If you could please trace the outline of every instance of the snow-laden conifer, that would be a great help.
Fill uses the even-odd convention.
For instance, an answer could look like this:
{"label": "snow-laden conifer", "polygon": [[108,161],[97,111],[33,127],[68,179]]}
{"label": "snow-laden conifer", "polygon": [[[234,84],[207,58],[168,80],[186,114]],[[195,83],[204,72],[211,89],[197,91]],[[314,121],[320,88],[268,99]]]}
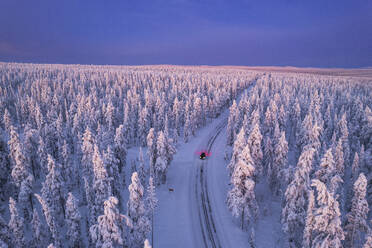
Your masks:
{"label": "snow-laden conifer", "polygon": [[144,190],[139,178],[137,172],[133,172],[131,179],[132,183],[129,186],[129,199],[127,204],[128,214],[127,214],[132,221],[133,225],[132,233],[131,238],[131,242],[134,247],[140,246],[144,241],[147,235],[151,229],[150,225],[149,220],[146,214],[146,210],[144,204]]}
{"label": "snow-laden conifer", "polygon": [[142,147],[140,147],[138,158],[138,170],[137,168],[139,178],[140,178],[142,185],[145,185],[146,179],[146,174],[144,158],[143,156]]}
{"label": "snow-laden conifer", "polygon": [[59,215],[64,215],[65,195],[66,190],[64,182],[61,173],[61,169],[59,164],[57,164],[51,155],[48,155],[48,173],[42,187],[41,192],[42,196],[49,208],[53,209],[53,213]]}
{"label": "snow-laden conifer", "polygon": [[94,197],[95,201],[94,208],[94,217],[96,217],[102,213],[102,208],[104,201],[109,198],[108,197],[112,195],[112,186],[111,188],[112,179],[108,174],[103,160],[101,154],[97,145],[94,146],[93,163],[94,181],[93,185]]}
{"label": "snow-laden conifer", "polygon": [[306,216],[305,227],[303,235],[302,247],[305,248],[310,248],[313,246],[311,245],[312,239],[312,234],[314,227],[314,215],[315,201],[314,192],[313,190],[309,190],[308,197],[308,201],[307,212]]}
{"label": "snow-laden conifer", "polygon": [[312,169],[313,159],[315,151],[312,147],[303,151],[300,157],[292,180],[288,186],[285,192],[284,206],[282,210],[282,222],[284,231],[289,234],[290,239],[294,241],[298,246],[300,243],[301,237],[305,223],[307,200],[308,195],[308,191],[310,187],[310,172]]}
{"label": "snow-laden conifer", "polygon": [[153,179],[151,176],[149,179],[149,183],[147,189],[147,195],[145,201],[147,207],[147,211],[149,218],[151,221],[151,236],[152,236],[151,240],[153,243],[154,239],[153,235],[154,231],[154,213],[156,206],[157,208],[158,201],[156,197],[155,185],[154,184]]}
{"label": "snow-laden conifer", "polygon": [[34,208],[33,213],[32,222],[31,220],[32,230],[32,242],[31,240],[32,247],[36,247],[34,248],[41,247],[45,247],[48,242],[50,235],[49,231],[41,221],[38,212],[36,208]]}
{"label": "snow-laden conifer", "polygon": [[242,127],[235,141],[234,142],[233,151],[230,163],[228,164],[228,168],[230,172],[230,176],[233,173],[235,166],[239,158],[239,156],[242,151],[246,145],[245,131]]}
{"label": "snow-laden conifer", "polygon": [[249,135],[247,140],[247,144],[250,148],[251,154],[251,156],[254,162],[255,168],[255,172],[258,177],[262,175],[263,171],[263,154],[261,145],[262,141],[262,136],[260,130],[259,123],[256,123],[253,127],[253,128]]}
{"label": "snow-laden conifer", "polygon": [[346,235],[346,241],[350,247],[355,247],[353,246],[359,247],[361,244],[361,236],[363,233],[367,233],[368,229],[367,218],[369,209],[366,197],[367,180],[364,174],[361,172],[358,178],[354,184],[354,192],[352,200],[351,209],[347,216],[347,223],[345,227]]}
{"label": "snow-laden conifer", "polygon": [[74,195],[70,192],[69,191],[66,203],[66,217],[65,215],[66,221],[67,232],[66,234],[71,248],[72,247],[79,247],[82,245],[81,236],[81,216],[79,211],[78,208],[77,200]]}
{"label": "snow-laden conifer", "polygon": [[317,195],[316,200],[317,206],[314,212],[314,219],[312,239],[312,247],[332,247],[339,248],[343,247],[342,242],[345,238],[341,223],[341,215],[338,202],[333,193],[329,192],[325,184],[317,179],[313,179],[311,186],[315,187],[317,191]]}
{"label": "snow-laden conifer", "polygon": [[11,175],[14,182],[17,187],[21,187],[21,182],[26,179],[29,174],[29,168],[24,152],[23,145],[20,140],[18,134],[16,130],[12,125],[10,128],[10,140],[8,141],[9,149],[10,156],[12,164],[12,168]]}
{"label": "snow-laden conifer", "polygon": [[53,242],[55,243],[58,248],[61,243],[61,237],[59,225],[56,218],[56,213],[54,209],[54,208],[48,206],[47,202],[43,199],[43,197],[37,194],[35,194],[35,196],[38,200],[42,207],[45,218],[50,231],[52,235]]}
{"label": "snow-laden conifer", "polygon": [[26,240],[25,241],[24,224],[24,219],[19,213],[17,204],[15,200],[11,197],[9,199],[9,204],[10,218],[8,226],[9,226],[9,229],[13,235],[14,239],[14,243],[15,243],[17,247],[24,247]]}
{"label": "snow-laden conifer", "polygon": [[121,125],[116,129],[116,134],[115,134],[113,150],[116,158],[119,162],[119,167],[118,165],[119,173],[122,173],[124,166],[125,168],[126,162],[127,149],[126,147],[127,143],[124,132],[124,127],[125,126]]}
{"label": "snow-laden conifer", "polygon": [[251,156],[250,146],[246,145],[239,157],[232,174],[231,181],[233,188],[228,192],[227,202],[228,206],[234,217],[241,218],[241,227],[244,228],[244,222],[246,221],[251,222],[255,220],[257,216],[258,206],[256,201],[254,189],[255,187],[254,174],[255,176],[255,165],[253,160]]}
{"label": "snow-laden conifer", "polygon": [[119,213],[117,206],[119,201],[114,197],[109,197],[104,203],[104,213],[97,218],[97,223],[91,226],[89,230],[92,240],[97,248],[117,248],[125,246],[130,246],[126,239],[126,229],[130,227],[131,222],[129,218]]}
{"label": "snow-laden conifer", "polygon": [[18,201],[23,211],[23,215],[26,220],[30,220],[33,209],[33,204],[32,199],[33,189],[34,179],[32,175],[29,175],[26,179],[22,181],[19,194],[18,197]]}
{"label": "snow-laden conifer", "polygon": [[156,147],[157,147],[156,136],[154,128],[151,128],[147,136],[147,148],[148,146],[147,154],[149,157],[150,171],[150,175],[154,175],[155,171],[154,170],[157,156],[157,152]]}
{"label": "snow-laden conifer", "polygon": [[276,143],[275,147],[274,160],[272,166],[270,178],[270,186],[272,190],[275,194],[279,193],[280,186],[284,186],[288,183],[285,179],[287,178],[286,173],[288,172],[287,167],[288,144],[285,137],[285,133],[286,132],[282,131],[279,139]]}
{"label": "snow-laden conifer", "polygon": [[335,174],[336,172],[335,162],[333,158],[332,152],[332,148],[329,148],[323,156],[321,160],[320,166],[318,171],[316,171],[315,175],[317,179],[318,179],[328,186],[329,186],[331,180]]}

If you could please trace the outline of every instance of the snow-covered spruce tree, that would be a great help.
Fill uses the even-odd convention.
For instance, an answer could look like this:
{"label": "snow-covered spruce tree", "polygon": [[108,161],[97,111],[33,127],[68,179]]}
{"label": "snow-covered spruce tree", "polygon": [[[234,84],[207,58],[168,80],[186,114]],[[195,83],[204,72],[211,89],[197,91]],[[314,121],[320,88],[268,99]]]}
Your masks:
{"label": "snow-covered spruce tree", "polygon": [[145,200],[145,201],[147,208],[147,213],[151,222],[151,241],[153,242],[154,239],[153,235],[154,231],[154,211],[157,206],[158,202],[156,195],[155,187],[152,176],[149,178],[149,182],[147,190],[147,196]]}
{"label": "snow-covered spruce tree", "polygon": [[9,114],[8,108],[5,108],[2,122],[3,122],[5,129],[7,132],[11,133],[12,122],[10,112]]}
{"label": "snow-covered spruce tree", "polygon": [[337,173],[340,177],[342,177],[344,176],[344,172],[345,168],[343,150],[342,145],[342,141],[340,138],[337,143],[333,145],[334,154],[335,166]]}
{"label": "snow-covered spruce tree", "polygon": [[53,242],[55,243],[57,247],[59,247],[61,243],[61,241],[60,237],[61,237],[59,225],[57,221],[56,216],[55,210],[51,207],[49,207],[46,201],[40,195],[36,194],[35,195],[36,199],[37,198],[41,205],[44,213],[47,224],[52,235]]}
{"label": "snow-covered spruce tree", "polygon": [[308,196],[308,191],[310,187],[310,181],[309,176],[312,169],[313,159],[315,151],[312,147],[303,151],[300,157],[294,174],[293,179],[288,186],[285,192],[284,207],[282,210],[282,221],[284,233],[285,232],[289,234],[290,243],[294,243],[299,247],[302,239],[302,234],[305,222],[307,204],[306,200]]}
{"label": "snow-covered spruce tree", "polygon": [[93,187],[90,184],[87,178],[83,177],[84,183],[84,191],[86,199],[85,198],[87,205],[87,225],[90,226],[96,221],[95,218],[95,203]]}
{"label": "snow-covered spruce tree", "polygon": [[34,179],[32,175],[29,175],[21,184],[20,191],[18,197],[18,201],[23,211],[23,215],[25,219],[29,221],[31,219],[31,215],[33,210],[33,204],[32,199],[33,189]]}
{"label": "snow-covered spruce tree", "polygon": [[[119,169],[119,173],[122,173],[123,169],[124,168],[126,164],[127,148],[127,141],[125,137],[124,125],[120,125],[116,130],[116,132],[114,140],[114,146],[113,148],[116,159],[119,160],[119,164],[118,169]],[[125,175],[122,176],[125,178]]]}
{"label": "snow-covered spruce tree", "polygon": [[263,156],[261,144],[262,142],[262,136],[260,130],[259,123],[256,123],[253,127],[253,128],[249,135],[247,140],[247,144],[250,148],[251,154],[251,156],[254,162],[255,168],[255,174],[258,179],[262,174],[263,172]]}
{"label": "snow-covered spruce tree", "polygon": [[233,117],[230,109],[230,114],[228,120],[227,131],[226,129],[227,136],[226,141],[226,145],[232,145],[234,141],[235,136],[234,127],[234,122]]}
{"label": "snow-covered spruce tree", "polygon": [[12,169],[11,174],[13,181],[17,187],[21,187],[21,182],[26,179],[29,174],[29,166],[26,159],[24,152],[23,145],[20,140],[17,132],[13,126],[11,126],[10,129],[11,130],[10,135],[10,140],[8,141],[9,149],[9,155],[11,159],[11,161]]}
{"label": "snow-covered spruce tree", "polygon": [[313,246],[311,245],[312,239],[312,234],[314,227],[314,214],[315,202],[314,191],[310,189],[308,193],[308,202],[306,218],[305,227],[303,235],[302,247],[305,248],[310,248]]}
{"label": "snow-covered spruce tree", "polygon": [[37,210],[34,207],[32,221],[31,220],[32,227],[32,237],[31,246],[36,248],[39,247],[44,247],[49,243],[50,235],[49,230],[45,228],[45,226],[41,221]]}
{"label": "snow-covered spruce tree", "polygon": [[159,182],[165,183],[166,181],[166,174],[171,161],[176,151],[174,147],[173,146],[164,135],[165,134],[161,131],[160,130],[157,140],[156,149],[157,153],[156,157],[157,157],[155,165],[156,179],[156,180],[159,185]]}
{"label": "snow-covered spruce tree", "polygon": [[296,144],[299,151],[301,153],[302,150],[305,145],[309,144],[309,133],[313,126],[313,119],[311,113],[308,113],[305,118],[302,122],[302,124],[298,127],[296,135]]}
{"label": "snow-covered spruce tree", "polygon": [[[167,163],[167,170],[170,164],[173,159],[173,157],[176,153],[176,149],[174,145],[173,146],[173,141],[168,135],[167,128],[164,133],[164,137],[166,153],[165,152]],[[160,131],[159,135],[159,137],[161,133]],[[159,138],[158,139],[159,141]]]}
{"label": "snow-covered spruce tree", "polygon": [[264,140],[264,147],[263,145],[264,151],[263,161],[264,165],[264,170],[267,174],[267,176],[266,178],[269,185],[270,185],[277,182],[275,182],[271,181],[275,179],[273,172],[275,166],[274,163],[275,152],[275,148],[273,139],[268,136]]}
{"label": "snow-covered spruce tree", "polygon": [[352,165],[352,177],[353,181],[355,181],[359,175],[360,169],[359,161],[359,157],[358,153],[355,153],[354,158]]}
{"label": "snow-covered spruce tree", "polygon": [[251,117],[250,115],[249,123],[249,127],[250,128],[246,129],[245,128],[246,136],[249,136],[250,133],[254,128],[257,123],[260,127],[259,123],[260,125],[260,117],[261,119],[259,107],[257,107],[252,113]]}
{"label": "snow-covered spruce tree", "polygon": [[157,144],[156,139],[156,135],[154,129],[155,128],[151,128],[147,136],[147,146],[148,148],[147,153],[149,157],[150,171],[150,176],[155,176],[155,172],[154,170],[157,156],[157,152],[156,148]]}
{"label": "snow-covered spruce tree", "polygon": [[202,101],[200,97],[196,97],[196,98],[193,105],[194,106],[193,111],[193,116],[198,118],[196,118],[194,119],[195,123],[195,128],[200,128],[202,125],[203,116],[202,107]]}
{"label": "snow-covered spruce tree", "polygon": [[279,189],[280,191],[281,186],[287,186],[289,178],[288,175],[289,174],[287,162],[288,146],[288,144],[285,137],[285,133],[283,130],[279,139],[276,143],[275,147],[274,160],[272,165],[271,174],[269,177],[270,187],[273,193],[277,195],[279,194]]}
{"label": "snow-covered spruce tree", "polygon": [[250,126],[249,120],[250,121],[248,116],[247,113],[245,113],[243,119],[242,124],[242,128],[243,126],[244,130],[249,130]]}
{"label": "snow-covered spruce tree", "polygon": [[191,114],[186,114],[187,112],[185,114],[184,134],[184,140],[186,144],[189,140],[189,138],[191,134],[192,124],[191,117],[189,115]]}
{"label": "snow-covered spruce tree", "polygon": [[83,136],[83,141],[81,151],[82,149],[82,158],[81,162],[82,170],[83,177],[85,177],[89,180],[91,180],[92,174],[92,161],[94,148],[95,140],[93,135],[90,129],[86,127],[86,129]]}
{"label": "snow-covered spruce tree", "polygon": [[39,133],[36,129],[32,129],[29,125],[25,127],[24,136],[25,134],[24,149],[25,153],[27,156],[26,158],[29,165],[30,165],[33,176],[38,179],[40,175],[40,169],[41,171],[40,165],[38,160],[38,156],[37,152],[38,148]]}
{"label": "snow-covered spruce tree", "polygon": [[287,115],[284,108],[284,107],[283,103],[280,107],[278,115],[278,122],[281,129],[284,129],[286,125],[287,117]]}
{"label": "snow-covered spruce tree", "polygon": [[66,217],[67,235],[67,239],[69,242],[69,247],[81,247],[82,243],[81,238],[81,216],[79,212],[78,207],[77,201],[74,195],[70,192],[69,191],[66,203],[66,214],[65,219]]}
{"label": "snow-covered spruce tree", "polygon": [[112,180],[111,185],[111,191],[115,197],[119,199],[119,205],[121,202],[121,195],[120,193],[122,189],[122,179],[119,172],[119,165],[120,161],[117,159],[113,150],[110,145],[108,145],[106,150],[103,154],[103,158],[104,166],[107,172],[108,176]]}
{"label": "snow-covered spruce tree", "polygon": [[292,106],[291,116],[292,126],[293,130],[294,128],[294,133],[296,133],[298,132],[298,128],[296,127],[299,127],[301,123],[301,109],[300,104],[298,98],[299,97],[296,97],[293,105]]}
{"label": "snow-covered spruce tree", "polygon": [[38,159],[40,166],[41,170],[40,174],[44,176],[46,176],[48,169],[48,155],[45,142],[44,141],[42,137],[39,137],[38,144],[38,152],[37,150],[38,155]]}
{"label": "snow-covered spruce tree", "polygon": [[115,117],[116,116],[115,111],[115,109],[111,100],[110,100],[104,112],[105,112],[105,118],[106,124],[108,128],[109,131],[112,131],[114,126],[115,126],[117,121]]}
{"label": "snow-covered spruce tree", "polygon": [[151,227],[147,216],[146,215],[146,211],[145,209],[143,195],[144,197],[144,190],[139,178],[137,172],[133,172],[131,179],[132,183],[129,186],[129,199],[127,205],[128,212],[127,214],[132,221],[133,225],[133,230],[132,228],[131,235],[132,241],[131,243],[133,247],[141,247],[147,235],[150,231]]}
{"label": "snow-covered spruce tree", "polygon": [[276,121],[274,125],[275,127],[274,126],[274,131],[272,136],[274,143],[275,146],[276,144],[279,140],[281,136],[281,131],[279,125],[280,124]]}
{"label": "snow-covered spruce tree", "polygon": [[178,136],[180,135],[180,131],[182,123],[181,114],[181,104],[177,97],[174,100],[172,112],[174,128]]}
{"label": "snow-covered spruce tree", "polygon": [[336,173],[335,161],[334,161],[332,153],[332,148],[329,148],[323,156],[321,160],[320,167],[315,173],[315,177],[329,187],[331,180]]}
{"label": "snow-covered spruce tree", "polygon": [[314,148],[315,151],[314,158],[318,161],[320,153],[321,143],[320,139],[321,137],[322,128],[319,126],[317,122],[316,121],[310,130],[309,130],[307,138],[308,138],[307,142],[303,148],[304,149],[308,149],[308,147],[310,147]]}
{"label": "snow-covered spruce tree", "polygon": [[345,167],[349,166],[350,162],[350,156],[349,137],[349,133],[347,123],[346,113],[343,113],[343,114],[337,125],[337,136],[342,140],[342,144],[344,156]]}
{"label": "snow-covered spruce tree", "polygon": [[233,151],[230,163],[229,162],[228,167],[231,176],[232,172],[233,173],[235,166],[239,158],[239,156],[243,150],[246,145],[245,131],[243,126],[237,136],[236,140],[234,142]]}
{"label": "snow-covered spruce tree", "polygon": [[[147,108],[146,106],[142,108],[139,114],[138,125],[138,133],[139,145],[142,147],[146,146],[146,140],[147,134],[150,128],[150,122],[149,124],[150,116]],[[140,111],[140,108],[139,109]]]}
{"label": "snow-covered spruce tree", "polygon": [[93,185],[94,199],[95,200],[93,213],[94,217],[95,218],[100,215],[101,215],[103,211],[102,207],[104,202],[108,197],[112,195],[112,189],[111,185],[112,181],[112,177],[111,179],[108,174],[103,160],[102,159],[99,149],[97,145],[94,146],[93,163],[94,181]]}
{"label": "snow-covered spruce tree", "polygon": [[92,238],[92,240],[97,248],[109,248],[130,247],[130,245],[126,239],[126,229],[128,224],[130,229],[131,225],[131,222],[129,218],[119,213],[119,211],[117,207],[118,201],[115,197],[109,197],[104,203],[104,214],[97,218],[97,223],[91,226],[89,231]]}
{"label": "snow-covered spruce tree", "polygon": [[75,169],[75,165],[73,162],[71,157],[72,155],[70,148],[70,147],[65,139],[62,146],[61,156],[62,156],[61,162],[62,168],[62,175],[66,184],[66,188],[67,186],[70,190],[71,189],[77,185],[77,182],[78,178],[77,179],[78,172],[76,167]]}
{"label": "snow-covered spruce tree", "polygon": [[64,216],[65,212],[64,206],[65,204],[65,191],[66,191],[64,182],[61,173],[61,169],[59,164],[56,164],[52,156],[48,154],[48,173],[42,187],[41,192],[42,196],[49,208],[51,208],[54,214]]}
{"label": "snow-covered spruce tree", "polygon": [[342,242],[344,239],[344,232],[341,225],[341,215],[338,202],[335,197],[332,193],[328,191],[326,185],[317,179],[313,179],[311,186],[315,187],[317,191],[316,204],[317,205],[314,212],[314,220],[312,236],[312,247],[316,248],[327,247],[332,247],[339,248],[343,247]]}
{"label": "snow-covered spruce tree", "polygon": [[25,245],[24,220],[22,216],[19,215],[17,204],[14,199],[11,197],[9,198],[9,202],[10,220],[8,225],[9,229],[12,233],[14,238],[14,244],[18,247],[24,247]]}
{"label": "snow-covered spruce tree", "polygon": [[351,211],[347,215],[347,223],[345,227],[346,235],[346,239],[348,246],[353,247],[361,247],[361,239],[362,233],[367,233],[368,229],[367,218],[369,209],[368,204],[366,200],[366,196],[367,180],[364,174],[362,172],[357,179],[354,184],[354,195],[352,199]]}
{"label": "snow-covered spruce tree", "polygon": [[254,189],[255,187],[254,174],[255,176],[255,167],[254,162],[251,156],[250,146],[246,145],[243,151],[239,156],[232,175],[231,180],[233,187],[228,193],[227,200],[227,204],[234,217],[241,218],[241,228],[244,229],[244,222],[247,221],[250,223],[256,219],[258,210],[258,206],[256,201]]}
{"label": "snow-covered spruce tree", "polygon": [[138,158],[138,175],[141,181],[141,184],[145,186],[146,178],[145,164],[143,156],[142,147],[140,147]]}
{"label": "snow-covered spruce tree", "polygon": [[277,116],[278,108],[274,100],[272,100],[271,99],[270,104],[266,110],[265,114],[264,125],[264,132],[265,136],[270,135],[270,136],[273,134],[275,126],[274,125],[277,119]]}
{"label": "snow-covered spruce tree", "polygon": [[124,137],[127,144],[128,145],[132,143],[133,139],[133,126],[132,122],[135,121],[131,119],[131,117],[130,110],[131,112],[130,106],[129,106],[127,101],[125,101],[124,104],[124,111],[123,116],[124,114],[123,123],[123,129],[122,127]]}
{"label": "snow-covered spruce tree", "polygon": [[235,139],[235,124],[239,115],[238,108],[235,100],[234,100],[232,105],[231,105],[228,119],[227,134],[227,145],[233,145],[233,143]]}

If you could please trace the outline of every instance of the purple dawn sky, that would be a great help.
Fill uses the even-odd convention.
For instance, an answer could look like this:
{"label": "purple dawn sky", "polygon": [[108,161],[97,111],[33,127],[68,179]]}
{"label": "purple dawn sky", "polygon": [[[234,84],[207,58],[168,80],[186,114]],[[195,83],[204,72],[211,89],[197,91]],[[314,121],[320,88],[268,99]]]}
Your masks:
{"label": "purple dawn sky", "polygon": [[0,0],[0,61],[19,62],[87,64],[181,64],[192,65],[196,64],[223,65],[283,65],[323,67],[359,67],[372,66],[372,0],[340,0],[336,1],[320,0],[143,0],[91,0],[87,1],[75,0]]}

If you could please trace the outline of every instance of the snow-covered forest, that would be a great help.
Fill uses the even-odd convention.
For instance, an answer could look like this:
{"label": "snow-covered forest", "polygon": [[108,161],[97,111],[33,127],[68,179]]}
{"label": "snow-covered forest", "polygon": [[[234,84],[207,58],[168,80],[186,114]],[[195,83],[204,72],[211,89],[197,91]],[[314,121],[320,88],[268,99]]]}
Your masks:
{"label": "snow-covered forest", "polygon": [[275,207],[280,210],[276,216],[271,216],[271,222],[281,222],[281,238],[276,245],[286,247],[372,247],[371,213],[372,197],[372,82],[365,79],[311,75],[307,74],[272,73],[265,75],[259,79],[249,94],[243,96],[239,103],[234,101],[230,108],[226,137],[226,145],[225,156],[231,183],[227,197],[227,204],[238,225],[248,234],[250,247],[265,247],[254,241],[258,232],[257,228],[262,219],[273,214]]}
{"label": "snow-covered forest", "polygon": [[[0,63],[0,247],[151,247],[153,219],[158,203],[156,188],[167,182],[167,172],[180,143],[184,144],[193,138],[198,129],[207,125],[233,103],[239,94],[253,83],[263,73],[217,68],[157,66],[128,67],[118,66],[43,65]],[[361,159],[364,155],[360,151],[364,147],[366,155],[370,150],[366,136],[371,130],[366,126],[368,109],[364,107],[370,99],[361,84],[356,88],[349,86],[338,90],[349,90],[349,98],[359,97],[355,108],[360,109],[358,118],[364,118],[361,127],[352,131],[363,132],[364,140],[342,139],[343,148],[350,145],[350,159],[355,157],[354,152],[358,152]],[[276,86],[268,91],[264,80],[264,89],[257,85],[254,105],[262,112],[271,93],[280,88]],[[288,115],[281,117],[282,108],[287,111],[292,100],[288,93],[287,102],[277,96],[272,104],[283,102],[278,111],[282,130],[291,119]],[[308,91],[298,89],[301,112],[293,118],[299,118],[308,112],[304,105],[308,100]],[[338,121],[339,113],[355,111],[347,105],[341,109],[340,100],[335,99],[334,106],[329,111]],[[366,168],[359,159],[360,167],[353,166],[353,177]],[[237,115],[233,136],[229,138],[232,143],[241,124]],[[131,158],[127,156],[129,151],[139,147],[138,154]],[[365,183],[362,175],[356,187],[362,191]],[[325,106],[324,102],[314,102],[314,108]],[[266,174],[266,166],[262,163],[261,174]],[[353,220],[357,213],[351,212],[349,219]],[[323,92],[333,97],[334,91]],[[262,141],[256,149],[265,147]],[[363,194],[356,198],[363,202]],[[254,107],[250,108],[245,110],[250,114]],[[322,140],[327,148],[328,139]],[[348,130],[347,122],[342,128]],[[361,230],[358,225],[356,235]],[[249,103],[246,97],[243,103]],[[345,175],[351,174],[345,169]],[[239,116],[244,113],[236,111]]]}
{"label": "snow-covered forest", "polygon": [[[325,247],[372,247],[372,111],[372,83],[368,78],[342,77],[295,73],[252,71],[245,69],[217,67],[43,65],[0,63],[0,247],[156,247],[204,247],[236,247]],[[206,140],[203,149],[221,149],[212,155],[211,162],[194,160],[198,138]],[[179,243],[183,236],[188,243]],[[265,237],[269,232],[273,237]]]}

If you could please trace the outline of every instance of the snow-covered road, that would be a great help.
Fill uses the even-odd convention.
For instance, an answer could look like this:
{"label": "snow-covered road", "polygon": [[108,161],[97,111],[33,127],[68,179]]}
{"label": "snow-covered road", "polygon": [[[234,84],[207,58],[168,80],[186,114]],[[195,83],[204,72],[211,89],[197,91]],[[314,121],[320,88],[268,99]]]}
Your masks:
{"label": "snow-covered road", "polygon": [[[211,157],[204,161],[200,160],[195,151],[202,149],[207,149],[212,137],[216,137],[216,129],[224,130],[218,125],[224,124],[227,116],[227,111],[225,113],[205,127],[198,131],[195,138],[191,139],[189,143],[181,143],[177,153],[168,172],[168,180],[166,185],[162,185],[158,188],[157,192],[159,200],[159,207],[156,213],[155,220],[154,247],[221,247],[215,233],[210,213],[210,209],[215,207],[205,201],[204,208],[202,198],[206,199],[209,195],[207,188],[201,186],[201,181],[206,177],[200,177],[201,169],[211,165]],[[216,246],[211,245],[211,238],[216,244]],[[168,191],[169,188],[174,188],[173,192]],[[211,156],[216,156],[213,152]],[[224,152],[221,152],[222,157]]]}
{"label": "snow-covered road", "polygon": [[[203,242],[205,247],[222,247],[219,237],[217,233],[217,228],[215,222],[209,195],[208,186],[208,178],[207,174],[208,166],[208,160],[203,160],[195,161],[196,164],[195,197],[199,206],[198,211],[198,215],[203,237]],[[216,128],[213,133],[211,133],[208,139],[207,144],[201,143],[199,149],[208,148],[206,149],[211,152],[214,142],[225,126],[228,120],[224,119]]]}
{"label": "snow-covered road", "polygon": [[[159,206],[155,215],[153,248],[173,247],[232,247],[236,248],[243,247],[248,247],[248,238],[247,233],[240,230],[239,225],[234,222],[230,212],[227,208],[225,201],[228,188],[229,179],[224,158],[227,119],[229,110],[225,110],[217,119],[215,119],[205,127],[196,132],[196,136],[187,143],[180,142],[177,152],[168,172],[166,185],[161,185],[156,192],[159,199]],[[195,151],[207,149],[211,152],[212,156],[205,160],[200,160]],[[169,188],[174,188],[173,192],[169,192]]]}

